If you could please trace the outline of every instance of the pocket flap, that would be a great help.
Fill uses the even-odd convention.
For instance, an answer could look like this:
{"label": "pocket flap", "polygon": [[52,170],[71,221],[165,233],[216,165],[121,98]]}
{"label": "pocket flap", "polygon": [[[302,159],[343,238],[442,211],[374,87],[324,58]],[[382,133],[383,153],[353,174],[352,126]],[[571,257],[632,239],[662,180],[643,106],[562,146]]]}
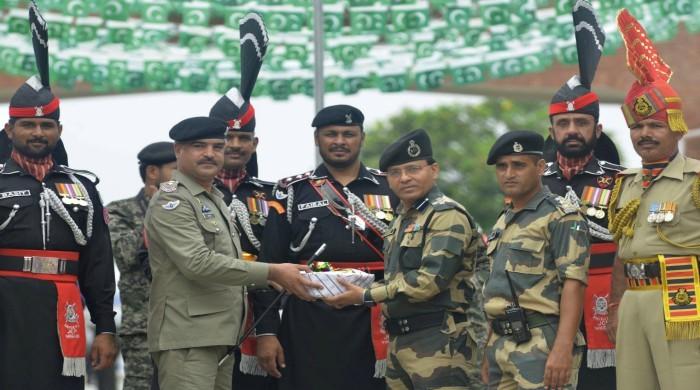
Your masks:
{"label": "pocket flap", "polygon": [[537,240],[525,238],[520,241],[513,243],[509,245],[512,249],[530,252],[536,253],[541,252],[546,242],[542,240]]}
{"label": "pocket flap", "polygon": [[187,304],[188,314],[191,316],[203,315],[216,313],[228,310],[232,308],[232,300],[230,296],[223,292],[218,293],[213,293],[195,296],[191,296],[187,298]]}

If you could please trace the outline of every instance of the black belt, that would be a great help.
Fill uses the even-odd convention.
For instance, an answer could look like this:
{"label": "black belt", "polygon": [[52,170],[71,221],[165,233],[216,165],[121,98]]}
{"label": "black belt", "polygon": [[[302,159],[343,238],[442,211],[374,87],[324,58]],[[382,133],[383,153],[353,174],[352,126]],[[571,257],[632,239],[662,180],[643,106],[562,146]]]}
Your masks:
{"label": "black belt", "polygon": [[[399,335],[403,335],[420,330],[443,325],[446,316],[446,312],[435,312],[433,313],[421,314],[409,317],[385,319],[385,327],[388,333],[393,336]],[[466,314],[453,312],[449,312],[451,313],[456,323],[466,322],[467,318]]]}
{"label": "black belt", "polygon": [[[546,315],[531,311],[526,312],[528,326],[530,329],[558,323],[558,317],[553,315]],[[510,322],[504,317],[500,318],[496,318],[491,321],[491,325],[493,332],[500,336],[506,336],[511,334],[510,330],[511,328]]]}
{"label": "black belt", "polygon": [[31,256],[22,257],[20,256],[14,256],[0,255],[0,270],[5,271],[27,272],[40,274],[69,275],[73,275],[77,276],[79,272],[79,265],[78,261],[67,260],[55,258],[38,259]]}
{"label": "black belt", "polygon": [[661,273],[660,264],[657,260],[657,262],[643,263],[624,263],[624,271],[625,277],[632,279],[646,279],[661,278]]}

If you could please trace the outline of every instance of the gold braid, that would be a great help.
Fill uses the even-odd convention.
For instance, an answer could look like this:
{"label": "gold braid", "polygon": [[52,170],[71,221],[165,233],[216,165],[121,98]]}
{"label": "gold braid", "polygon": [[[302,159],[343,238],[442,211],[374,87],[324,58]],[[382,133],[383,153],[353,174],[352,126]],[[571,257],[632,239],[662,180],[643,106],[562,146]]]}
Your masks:
{"label": "gold braid", "polygon": [[691,188],[691,195],[693,202],[696,207],[700,209],[700,172],[699,172]]}
{"label": "gold braid", "polygon": [[633,224],[640,205],[640,199],[635,199],[631,201],[618,213],[616,212],[617,204],[618,204],[624,176],[618,176],[615,180],[615,185],[611,193],[610,203],[608,207],[609,223],[609,230],[612,235],[615,242],[619,241],[623,234],[628,237],[632,237],[634,233]]}

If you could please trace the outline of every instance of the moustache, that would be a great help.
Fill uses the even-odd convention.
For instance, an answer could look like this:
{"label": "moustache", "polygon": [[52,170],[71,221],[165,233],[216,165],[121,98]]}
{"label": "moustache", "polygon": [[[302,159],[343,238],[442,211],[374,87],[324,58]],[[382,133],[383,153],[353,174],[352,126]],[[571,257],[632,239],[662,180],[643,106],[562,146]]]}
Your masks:
{"label": "moustache", "polygon": [[642,137],[638,142],[637,140],[637,145],[641,145],[646,143],[650,143],[658,146],[659,142],[649,137]]}
{"label": "moustache", "polygon": [[27,143],[39,143],[48,144],[48,140],[47,140],[44,138],[33,138],[29,140],[28,139]]}
{"label": "moustache", "polygon": [[198,165],[209,164],[211,164],[216,165],[216,161],[212,159],[208,158],[205,158],[198,161],[197,162]]}
{"label": "moustache", "polygon": [[238,148],[226,148],[224,152],[226,153],[224,154],[231,154],[236,153],[241,154],[242,152],[242,150]]}
{"label": "moustache", "polygon": [[563,141],[563,143],[565,143],[569,141],[578,141],[582,143],[585,143],[585,139],[577,135],[569,135],[571,136],[567,136]]}
{"label": "moustache", "polygon": [[346,148],[341,146],[337,146],[339,147],[334,147],[330,148],[331,153],[332,152],[341,151],[345,152],[349,152],[349,149]]}

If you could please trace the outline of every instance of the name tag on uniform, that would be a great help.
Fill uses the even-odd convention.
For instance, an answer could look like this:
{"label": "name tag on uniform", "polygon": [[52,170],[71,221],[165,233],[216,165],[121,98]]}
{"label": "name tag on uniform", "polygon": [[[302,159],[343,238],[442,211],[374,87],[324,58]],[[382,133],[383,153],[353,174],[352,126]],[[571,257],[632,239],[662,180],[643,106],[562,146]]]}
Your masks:
{"label": "name tag on uniform", "polygon": [[17,197],[26,197],[31,196],[30,190],[19,190],[17,191],[12,191],[0,193],[0,199],[3,199]]}
{"label": "name tag on uniform", "polygon": [[301,211],[314,208],[324,207],[329,205],[329,201],[324,199],[324,200],[305,203],[299,204],[298,207],[298,211]]}

